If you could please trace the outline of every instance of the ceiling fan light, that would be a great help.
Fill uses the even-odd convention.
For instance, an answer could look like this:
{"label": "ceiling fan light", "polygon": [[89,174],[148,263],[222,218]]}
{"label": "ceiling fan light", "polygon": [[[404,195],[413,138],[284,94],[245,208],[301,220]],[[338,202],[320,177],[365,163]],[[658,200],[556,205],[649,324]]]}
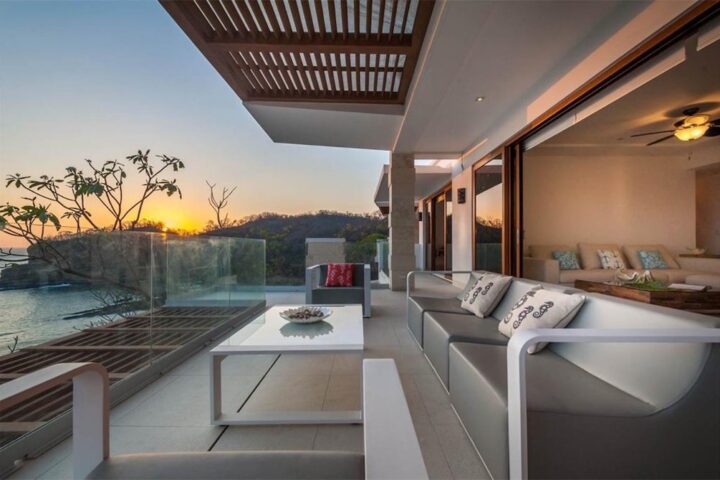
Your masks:
{"label": "ceiling fan light", "polygon": [[681,127],[675,130],[674,134],[676,138],[682,141],[688,142],[689,141],[696,140],[704,136],[709,128],[709,124],[705,123],[700,125],[693,125],[685,127]]}
{"label": "ceiling fan light", "polygon": [[706,124],[709,120],[709,115],[694,115],[696,116],[691,116],[684,119],[683,123],[683,127],[697,126]]}

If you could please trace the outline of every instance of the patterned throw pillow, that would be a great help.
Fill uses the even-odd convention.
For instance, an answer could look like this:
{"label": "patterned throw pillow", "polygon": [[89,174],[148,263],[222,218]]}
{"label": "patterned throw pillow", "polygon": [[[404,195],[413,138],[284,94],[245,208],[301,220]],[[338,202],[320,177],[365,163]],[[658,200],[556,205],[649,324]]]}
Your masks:
{"label": "patterned throw pillow", "polygon": [[664,258],[660,252],[655,250],[651,251],[646,251],[642,250],[637,252],[642,265],[643,269],[668,269],[669,267],[665,261]]}
{"label": "patterned throw pillow", "polygon": [[[584,295],[570,294],[545,290],[539,286],[525,294],[513,307],[510,312],[499,324],[498,329],[504,336],[511,337],[517,330],[532,328],[562,328],[568,325],[577,313],[584,302],[586,297]],[[538,343],[528,349],[529,354],[537,353],[545,347],[547,343]]]}
{"label": "patterned throw pillow", "polygon": [[560,270],[579,270],[580,267],[576,252],[572,251],[553,251],[552,255],[554,259],[559,261]]}
{"label": "patterned throw pillow", "polygon": [[336,264],[330,263],[327,268],[327,274],[325,286],[328,287],[353,287],[353,264]]}
{"label": "patterned throw pillow", "polygon": [[500,301],[510,285],[512,277],[496,274],[484,273],[479,275],[475,284],[464,296],[461,305],[462,308],[482,318],[491,313]]}
{"label": "patterned throw pillow", "polygon": [[468,280],[462,291],[455,297],[459,300],[462,301],[467,293],[474,287],[477,281],[478,274],[472,273],[468,276]]}
{"label": "patterned throw pillow", "polygon": [[601,265],[603,269],[612,269],[610,270],[625,269],[626,267],[622,255],[618,250],[598,250],[597,253],[600,259]]}

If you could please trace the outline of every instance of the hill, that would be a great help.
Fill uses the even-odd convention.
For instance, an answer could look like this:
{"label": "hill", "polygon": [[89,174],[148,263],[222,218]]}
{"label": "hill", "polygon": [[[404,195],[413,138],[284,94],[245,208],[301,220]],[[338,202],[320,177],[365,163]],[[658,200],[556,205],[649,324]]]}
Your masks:
{"label": "hill", "polygon": [[374,253],[375,239],[387,237],[388,231],[387,220],[379,215],[365,215],[327,211],[295,215],[284,215],[273,213],[264,213],[245,218],[237,225],[222,229],[208,230],[205,234],[219,236],[266,239],[267,253],[267,285],[298,285],[304,283],[305,253],[305,238],[345,238],[347,242],[347,260],[370,262]]}

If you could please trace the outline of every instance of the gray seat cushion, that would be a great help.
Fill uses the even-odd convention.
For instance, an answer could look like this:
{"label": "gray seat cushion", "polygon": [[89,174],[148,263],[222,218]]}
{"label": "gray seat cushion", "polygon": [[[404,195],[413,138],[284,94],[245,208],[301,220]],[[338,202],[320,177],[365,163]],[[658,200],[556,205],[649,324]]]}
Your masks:
{"label": "gray seat cushion", "polygon": [[238,452],[157,453],[153,454],[135,454],[114,456],[102,463],[92,471],[88,478],[95,479],[256,479],[364,479],[364,455],[357,453],[310,451],[244,451]]}
{"label": "gray seat cushion", "polygon": [[424,351],[445,386],[449,389],[448,370],[448,350],[450,342],[465,342],[482,343],[498,345],[506,345],[509,339],[498,331],[498,321],[492,317],[479,318],[473,315],[467,315],[439,312],[426,312],[424,323]]}
{"label": "gray seat cushion", "polygon": [[419,296],[410,296],[408,299],[407,312],[408,327],[420,346],[423,347],[423,324],[425,312],[430,311],[453,313],[464,315],[471,315],[473,314],[461,308],[461,301],[454,297],[450,298],[442,298]]}
{"label": "gray seat cushion", "polygon": [[364,292],[362,287],[319,287],[312,290],[312,302],[315,304],[363,304]]}
{"label": "gray seat cushion", "polygon": [[[451,399],[469,434],[495,478],[508,478],[507,371],[507,348],[500,346],[456,342],[450,346],[449,359],[449,378]],[[651,415],[656,409],[588,373],[548,349],[536,354],[527,357],[527,370],[528,414],[530,420],[535,412],[547,412],[571,419],[573,415],[589,417],[622,417]],[[545,431],[528,430],[533,443],[542,442]],[[568,439],[568,441],[582,442],[581,438]]]}

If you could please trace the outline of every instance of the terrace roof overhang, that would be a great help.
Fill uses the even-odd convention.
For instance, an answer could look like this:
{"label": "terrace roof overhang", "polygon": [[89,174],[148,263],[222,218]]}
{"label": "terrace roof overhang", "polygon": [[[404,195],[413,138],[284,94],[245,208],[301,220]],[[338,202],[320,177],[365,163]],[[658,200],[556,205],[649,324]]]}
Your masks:
{"label": "terrace roof overhang", "polygon": [[[449,183],[451,179],[451,169],[432,165],[415,165],[415,201],[416,203],[431,195]],[[374,202],[383,214],[388,214],[390,206],[389,195],[389,165],[384,165],[377,185],[374,197]]]}
{"label": "terrace roof overhang", "polygon": [[434,6],[434,0],[313,0],[159,0],[162,5],[243,101],[379,104],[400,105],[404,103]]}

